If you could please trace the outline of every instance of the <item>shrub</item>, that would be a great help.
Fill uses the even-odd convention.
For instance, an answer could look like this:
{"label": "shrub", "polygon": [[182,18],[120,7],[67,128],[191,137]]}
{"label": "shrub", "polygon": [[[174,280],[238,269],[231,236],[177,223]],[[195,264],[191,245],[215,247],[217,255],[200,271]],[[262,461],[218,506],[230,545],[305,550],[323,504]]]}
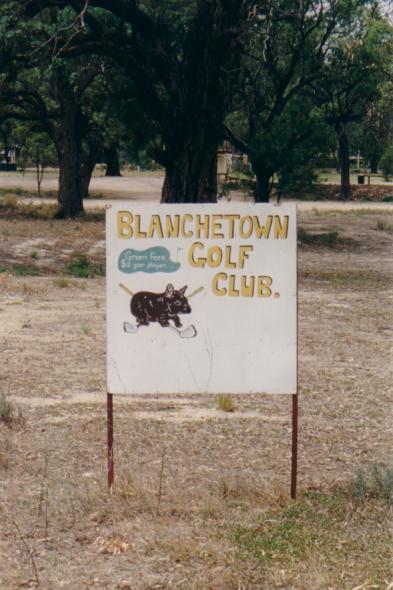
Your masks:
{"label": "shrub", "polygon": [[371,499],[376,499],[385,501],[389,504],[393,504],[393,466],[385,468],[374,466],[370,472],[366,474],[361,470],[356,476],[350,487],[350,493],[355,500],[361,503]]}
{"label": "shrub", "polygon": [[1,195],[0,200],[0,207],[1,209],[10,210],[15,209],[17,206],[17,198],[15,195],[6,193],[6,194]]}
{"label": "shrub", "polygon": [[75,277],[82,278],[89,278],[99,275],[103,275],[103,269],[99,266],[92,263],[85,254],[75,253],[72,257],[70,262],[67,267],[69,272]]}
{"label": "shrub", "polygon": [[334,248],[337,244],[338,240],[338,231],[332,231],[322,234],[312,234],[303,228],[299,228],[298,233],[298,242],[302,244],[313,246],[322,246],[330,248]]}
{"label": "shrub", "polygon": [[39,275],[39,273],[38,269],[33,266],[27,266],[23,264],[14,264],[13,266],[13,270],[16,276],[35,276]]}
{"label": "shrub", "polygon": [[385,150],[380,160],[380,167],[384,176],[386,178],[393,175],[393,145],[389,145]]}
{"label": "shrub", "polygon": [[382,231],[392,232],[393,230],[393,224],[385,220],[381,219],[380,218],[377,222],[376,229]]}
{"label": "shrub", "polygon": [[53,281],[53,285],[60,288],[67,288],[72,286],[72,283],[68,280],[62,277],[58,278]]}
{"label": "shrub", "polygon": [[236,406],[233,400],[229,395],[222,394],[218,396],[218,408],[223,411],[228,412],[234,412],[236,408]]}
{"label": "shrub", "polygon": [[9,427],[10,427],[14,424],[23,422],[23,418],[22,413],[20,409],[15,407],[13,403],[8,399],[6,395],[2,393],[0,396],[0,421]]}

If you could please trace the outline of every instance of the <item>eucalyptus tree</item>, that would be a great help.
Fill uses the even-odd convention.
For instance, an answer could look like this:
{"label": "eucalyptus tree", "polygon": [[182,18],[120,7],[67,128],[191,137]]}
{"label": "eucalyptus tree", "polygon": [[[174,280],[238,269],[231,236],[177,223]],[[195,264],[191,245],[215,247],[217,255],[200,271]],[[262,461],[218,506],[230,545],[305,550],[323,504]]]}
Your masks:
{"label": "eucalyptus tree", "polygon": [[338,33],[330,47],[323,65],[323,74],[313,88],[315,103],[323,107],[326,120],[334,129],[337,137],[339,166],[341,173],[341,197],[345,200],[351,199],[350,168],[350,142],[348,130],[351,124],[364,122],[371,114],[382,94],[385,84],[393,72],[392,47],[392,27],[373,4],[363,2],[356,5],[352,11],[347,11],[339,22]]}
{"label": "eucalyptus tree", "polygon": [[32,20],[20,19],[18,2],[2,2],[0,16],[0,32],[2,39],[0,54],[1,73],[0,78],[0,121],[12,119],[29,122],[32,132],[47,134],[55,146],[59,164],[58,216],[74,216],[83,212],[83,200],[87,195],[91,177],[98,155],[104,146],[103,131],[94,115],[97,95],[102,96],[102,80],[106,74],[105,58],[81,56],[72,60],[65,59],[56,53],[56,31],[63,26],[65,15],[55,9],[49,10],[38,19]]}
{"label": "eucalyptus tree", "polygon": [[393,140],[393,75],[381,86],[381,96],[369,106],[366,113],[358,127],[356,147],[362,155],[364,160],[370,168],[371,173],[377,174],[378,170],[378,165],[385,150]]}
{"label": "eucalyptus tree", "polygon": [[229,86],[238,58],[240,44],[249,27],[249,15],[255,3],[249,0],[173,0],[166,2],[155,0],[23,0],[24,15],[34,18],[55,7],[64,13],[65,25],[57,29],[56,46],[59,54],[68,57],[86,55],[109,56],[123,69],[124,75],[134,82],[136,96],[159,131],[150,150],[156,161],[164,167],[166,172],[162,195],[163,202],[207,202],[216,200],[216,149],[222,137],[222,128],[230,92]]}
{"label": "eucalyptus tree", "polygon": [[[349,185],[348,167],[349,157],[346,126],[351,121],[360,121],[373,99],[378,95],[380,82],[384,76],[384,67],[381,62],[385,59],[389,27],[373,3],[364,0],[328,1],[310,0],[276,0],[258,4],[254,12],[253,25],[243,51],[241,71],[242,75],[231,116],[227,120],[226,136],[229,140],[247,154],[256,177],[255,197],[257,201],[268,201],[275,173],[280,179],[281,169],[287,169],[288,154],[303,153],[307,143],[311,147],[310,158],[315,151],[310,142],[318,113],[323,112],[326,122],[334,128],[339,144],[340,164],[345,192]],[[294,115],[298,101],[303,102],[303,117]],[[304,132],[295,131],[301,120]],[[291,156],[294,165],[297,159]],[[309,128],[309,139],[305,135]]]}
{"label": "eucalyptus tree", "polygon": [[[256,179],[255,200],[261,202],[268,201],[275,173],[284,178],[288,173],[290,160],[294,166],[307,144],[314,154],[315,149],[311,147],[311,138],[318,139],[314,133],[318,118],[309,97],[311,85],[320,77],[322,65],[328,50],[330,36],[334,34],[341,6],[334,0],[323,2],[316,0],[274,0],[257,4],[253,14],[251,31],[242,53],[241,75],[231,113],[227,120],[226,135],[230,141],[248,155]],[[314,115],[307,118],[307,112],[313,111]]]}

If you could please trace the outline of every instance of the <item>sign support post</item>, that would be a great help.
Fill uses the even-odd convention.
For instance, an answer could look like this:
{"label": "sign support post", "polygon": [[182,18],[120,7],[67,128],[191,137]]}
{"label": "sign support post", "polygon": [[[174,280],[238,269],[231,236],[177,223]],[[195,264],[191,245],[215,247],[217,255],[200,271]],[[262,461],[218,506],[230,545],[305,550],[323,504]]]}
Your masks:
{"label": "sign support post", "polygon": [[107,393],[107,449],[108,471],[108,486],[110,490],[112,489],[114,480],[114,450],[113,452],[114,439],[113,432],[114,434],[113,421],[113,394]]}
{"label": "sign support post", "polygon": [[294,394],[292,397],[292,448],[291,471],[291,489],[290,491],[291,499],[295,500],[297,491],[297,468],[298,434],[298,394]]}

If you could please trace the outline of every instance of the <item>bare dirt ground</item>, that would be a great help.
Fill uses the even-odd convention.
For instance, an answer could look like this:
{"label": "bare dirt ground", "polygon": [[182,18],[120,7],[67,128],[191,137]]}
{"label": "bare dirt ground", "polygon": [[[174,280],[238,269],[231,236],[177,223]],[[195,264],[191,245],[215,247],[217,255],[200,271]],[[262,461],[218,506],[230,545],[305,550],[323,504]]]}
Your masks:
{"label": "bare dirt ground", "polygon": [[[89,210],[103,207],[113,199],[144,200],[159,200],[164,178],[163,171],[148,171],[122,170],[122,177],[105,177],[102,166],[97,166],[89,188],[89,199],[85,201],[85,209]],[[357,185],[357,174],[351,174],[353,200],[350,208],[368,208],[372,202],[373,208],[389,209],[393,210],[393,182],[379,178],[371,177],[371,184]],[[314,206],[314,201],[318,201],[318,207],[327,209],[348,207],[347,203],[340,202],[340,187],[336,175],[321,175],[321,182],[306,189],[299,204],[300,210],[308,210]],[[41,203],[42,199],[33,198],[37,190],[36,177],[34,171],[29,169],[25,173],[17,172],[1,172],[0,177],[0,192],[4,193],[8,191],[19,193],[19,199],[28,202]],[[44,201],[55,203],[58,186],[58,171],[54,169],[48,169],[45,173],[41,187]],[[243,199],[244,193],[232,187],[228,194],[229,198],[234,200]]]}
{"label": "bare dirt ground", "polygon": [[[112,496],[106,490],[105,295],[104,277],[104,221],[61,221],[14,218],[0,211],[0,392],[22,410],[10,427],[0,421],[0,589],[37,588],[52,590],[178,588],[208,590],[303,590],[364,590],[393,588],[391,542],[392,519],[389,506],[371,493],[361,505],[347,490],[358,472],[391,467],[393,422],[391,392],[392,344],[393,214],[388,211],[301,211],[299,220],[304,242],[299,251],[300,409],[299,503],[294,505],[288,499],[290,464],[290,399],[286,396],[233,396],[237,408],[231,414],[219,410],[215,396],[115,398],[116,485]],[[70,277],[69,264],[82,253],[90,260],[92,278]],[[317,237],[336,232],[330,242]]]}

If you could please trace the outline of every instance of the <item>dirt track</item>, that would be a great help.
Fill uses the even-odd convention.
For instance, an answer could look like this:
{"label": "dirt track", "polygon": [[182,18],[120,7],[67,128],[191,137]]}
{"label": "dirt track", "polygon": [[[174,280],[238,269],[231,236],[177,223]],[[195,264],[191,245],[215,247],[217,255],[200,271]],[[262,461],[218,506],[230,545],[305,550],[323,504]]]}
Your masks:
{"label": "dirt track", "polygon": [[[159,172],[151,173],[128,172],[122,177],[105,177],[98,170],[90,185],[90,197],[84,204],[86,210],[103,208],[112,201],[120,199],[158,201],[160,197],[163,180],[163,174]],[[353,201],[346,203],[336,200],[310,200],[306,201],[300,200],[297,207],[301,211],[312,211],[313,209],[328,210],[334,209],[339,210],[346,210],[350,208],[356,210],[369,210],[393,211],[393,202],[384,202],[372,200],[358,201]],[[24,176],[19,173],[1,173],[0,178],[0,188],[4,190],[13,189],[36,192],[37,188],[33,172],[27,172]],[[57,173],[50,171],[45,176],[42,185],[42,190],[45,197],[45,202],[56,202],[55,195],[58,185]],[[380,185],[389,197],[393,197],[393,186],[390,182]],[[243,199],[243,194],[236,191],[231,191],[229,197],[234,200]],[[19,198],[25,202],[32,203],[41,203],[41,199],[27,198]],[[367,198],[367,185],[360,187]],[[377,187],[373,178],[372,189]]]}

